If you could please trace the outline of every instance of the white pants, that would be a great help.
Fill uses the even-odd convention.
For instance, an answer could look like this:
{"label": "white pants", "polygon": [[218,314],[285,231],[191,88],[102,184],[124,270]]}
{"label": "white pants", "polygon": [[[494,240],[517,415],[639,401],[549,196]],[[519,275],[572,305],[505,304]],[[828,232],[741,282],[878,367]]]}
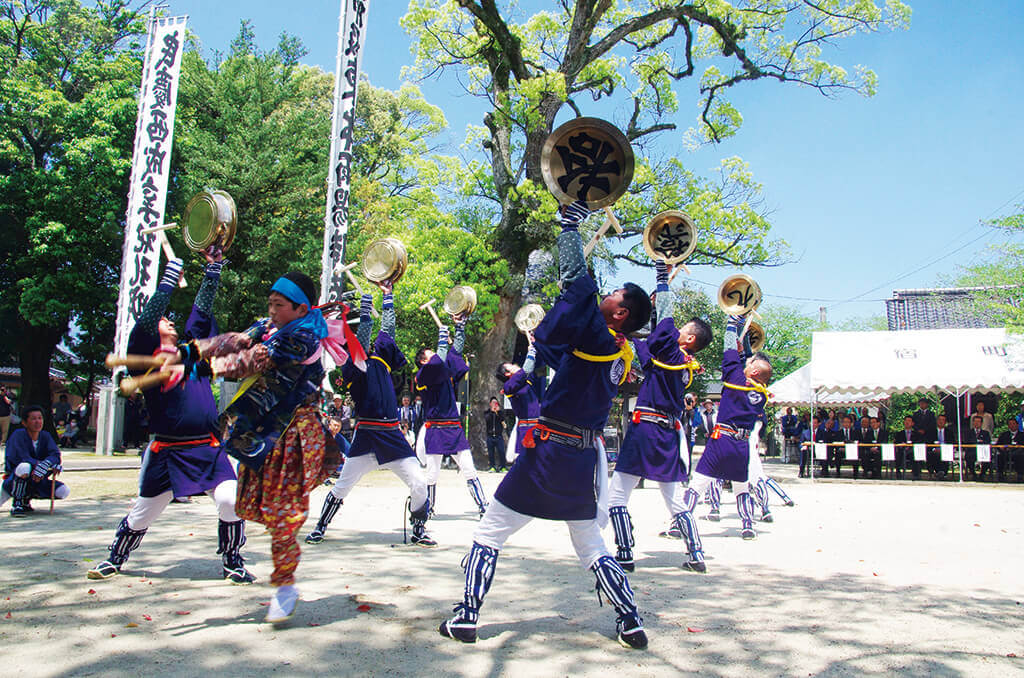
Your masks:
{"label": "white pants", "polygon": [[[14,475],[20,478],[27,478],[31,472],[32,465],[26,462],[22,462],[15,467]],[[70,491],[67,485],[62,485],[54,489],[54,499],[64,499],[69,496]],[[11,498],[11,495],[5,491],[0,491],[0,507]]]}
{"label": "white pants", "polygon": [[[474,541],[480,544],[500,551],[507,539],[535,518],[518,512],[493,499],[474,533]],[[604,542],[596,519],[566,521],[573,546],[582,565],[588,569],[601,557],[610,555]]]}
{"label": "white pants", "polygon": [[[477,471],[475,467],[470,449],[466,449],[452,455],[459,470],[465,480],[470,481],[478,477]],[[437,454],[426,454],[426,484],[431,485],[436,484],[440,471],[443,455]]]}
{"label": "white pants", "polygon": [[[150,527],[172,501],[174,497],[172,490],[168,490],[154,497],[137,497],[129,511],[127,519],[128,527],[133,530],[144,530]],[[240,519],[235,512],[235,505],[237,490],[237,480],[225,480],[212,490],[207,490],[206,494],[214,500],[218,511],[219,519],[226,522],[236,522]]]}
{"label": "white pants", "polygon": [[416,510],[425,504],[427,498],[426,485],[421,468],[415,457],[408,457],[392,461],[382,465],[377,462],[375,455],[371,453],[354,457],[349,457],[342,468],[342,472],[329,493],[343,501],[364,475],[379,468],[383,468],[393,472],[409,487],[412,509]]}
{"label": "white pants", "polygon": [[[698,493],[701,498],[707,490],[716,479],[696,472],[693,472],[690,482],[689,488]],[[732,490],[734,495],[738,495],[742,493],[749,492],[749,482],[732,481]]]}
{"label": "white pants", "polygon": [[[627,506],[631,493],[639,483],[640,476],[615,471],[612,476],[609,488],[609,507]],[[681,482],[658,482],[659,487],[667,508],[673,516],[685,510],[684,495],[684,489]]]}

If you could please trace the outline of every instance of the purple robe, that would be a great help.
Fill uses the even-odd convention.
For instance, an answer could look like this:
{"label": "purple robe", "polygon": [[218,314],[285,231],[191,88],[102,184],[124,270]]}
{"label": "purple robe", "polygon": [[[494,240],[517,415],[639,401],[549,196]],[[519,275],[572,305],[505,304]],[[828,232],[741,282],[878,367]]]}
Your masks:
{"label": "purple robe", "polygon": [[407,360],[388,332],[380,331],[376,338],[373,351],[366,362],[366,372],[361,372],[350,359],[342,368],[344,384],[355,404],[355,413],[358,418],[395,421],[396,425],[391,428],[374,428],[357,424],[356,431],[346,456],[357,457],[372,453],[380,465],[416,455],[398,426],[398,407],[391,374],[393,370],[400,370],[407,364]]}
{"label": "purple robe", "polygon": [[524,436],[535,424],[523,423],[529,420],[536,420],[540,413],[540,404],[528,373],[524,370],[519,370],[509,377],[504,384],[503,392],[509,399],[511,408],[518,420],[515,447],[517,456],[523,454],[524,450],[522,444]]}
{"label": "purple robe", "polygon": [[420,368],[415,378],[415,389],[422,398],[424,407],[426,431],[424,433],[425,452],[429,455],[455,454],[471,447],[461,426],[432,426],[432,421],[443,420],[461,420],[455,391],[458,384],[469,371],[468,366],[458,351],[450,349],[445,360],[436,354]]}
{"label": "purple robe", "polygon": [[[620,351],[600,310],[596,284],[588,275],[573,281],[562,293],[535,331],[538,358],[545,364],[556,366],[556,372],[540,406],[539,414],[586,429],[603,430],[621,377],[627,367],[621,357],[610,361],[591,361],[573,354],[574,350],[595,356],[608,356]],[[501,503],[520,513],[540,518],[560,520],[593,520],[597,515],[596,486],[597,452],[593,446],[582,449],[534,437],[536,447],[524,448],[494,494]]]}
{"label": "purple robe", "polygon": [[679,332],[672,317],[660,321],[647,340],[634,341],[637,357],[645,376],[638,395],[637,406],[655,409],[675,417],[670,428],[648,421],[631,423],[625,435],[614,470],[659,482],[681,482],[687,478],[687,469],[680,455],[679,432],[675,425],[683,408],[686,389],[691,373],[686,369],[673,370],[658,366],[653,360],[672,366],[683,365],[688,359],[678,345]]}
{"label": "purple robe", "polygon": [[[709,439],[695,471],[707,476],[733,481],[746,482],[748,478],[749,456],[749,441],[723,435],[716,439]],[[757,391],[723,387],[717,422],[734,428],[752,430],[756,422],[764,415],[765,396]],[[724,352],[722,362],[723,383],[746,386],[746,378],[743,373],[744,360],[737,350],[729,349]]]}

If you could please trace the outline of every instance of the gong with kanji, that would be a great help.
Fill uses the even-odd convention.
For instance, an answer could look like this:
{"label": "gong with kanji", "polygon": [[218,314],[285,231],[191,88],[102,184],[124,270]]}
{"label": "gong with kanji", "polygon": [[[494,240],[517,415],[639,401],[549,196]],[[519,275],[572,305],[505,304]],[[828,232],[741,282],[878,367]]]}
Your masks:
{"label": "gong with kanji", "polygon": [[564,205],[581,199],[592,211],[614,204],[628,189],[634,173],[634,155],[629,142],[620,130],[606,121],[590,117],[579,117],[565,123],[551,133],[546,140],[541,153],[541,169],[545,185]]}

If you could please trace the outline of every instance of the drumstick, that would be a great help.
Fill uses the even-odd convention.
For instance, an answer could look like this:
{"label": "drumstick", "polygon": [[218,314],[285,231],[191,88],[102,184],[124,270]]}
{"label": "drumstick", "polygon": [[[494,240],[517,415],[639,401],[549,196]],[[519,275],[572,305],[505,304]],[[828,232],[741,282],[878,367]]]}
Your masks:
{"label": "drumstick", "polygon": [[680,263],[675,266],[672,272],[669,277],[668,282],[671,283],[674,279],[680,270],[685,271],[687,275],[691,275],[690,271],[684,264]]}
{"label": "drumstick", "polygon": [[161,357],[141,354],[130,354],[123,356],[119,356],[113,353],[108,353],[105,359],[105,364],[108,369],[112,369],[116,367],[123,366],[132,369],[144,369],[159,368],[165,363],[165,357]]}
{"label": "drumstick", "polygon": [[433,298],[418,307],[422,310],[427,309],[437,325],[439,329],[445,327],[441,321],[435,311],[433,307],[437,300]]}
{"label": "drumstick", "polygon": [[171,378],[172,374],[169,370],[142,375],[138,377],[129,377],[122,380],[119,387],[122,395],[128,396],[139,390],[145,390],[164,383]]}
{"label": "drumstick", "polygon": [[159,226],[156,226],[144,229],[140,231],[140,235],[146,235],[172,229],[177,228],[177,224],[173,223],[166,223]]}
{"label": "drumstick", "polygon": [[596,246],[599,239],[606,233],[609,228],[613,228],[617,233],[621,234],[623,230],[619,222],[612,211],[611,207],[605,207],[604,211],[606,215],[606,220],[594,235],[584,248],[584,255],[588,256]]}
{"label": "drumstick", "polygon": [[[177,224],[164,224],[162,226],[144,230],[143,233],[150,232],[155,233],[158,241],[168,261],[177,258],[164,231],[170,228],[175,228]],[[187,283],[183,276],[179,277],[178,286],[183,289],[187,287]]]}
{"label": "drumstick", "polygon": [[55,492],[56,476],[57,474],[55,470],[51,475],[51,485],[50,504],[49,513],[52,515],[54,508]]}
{"label": "drumstick", "polygon": [[[336,269],[336,271],[343,272],[347,277],[360,297],[364,294],[361,286],[351,271],[357,265],[357,261],[347,265],[341,266]],[[371,313],[373,317],[378,318],[379,314],[376,309],[375,306],[371,305]]]}

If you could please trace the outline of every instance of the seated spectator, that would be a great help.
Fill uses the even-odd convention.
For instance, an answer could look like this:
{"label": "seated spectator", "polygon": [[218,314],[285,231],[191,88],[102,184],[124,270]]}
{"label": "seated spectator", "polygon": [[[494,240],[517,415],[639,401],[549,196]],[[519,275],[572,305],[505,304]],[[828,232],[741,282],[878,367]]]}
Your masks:
{"label": "seated spectator", "polygon": [[1005,446],[1000,451],[999,480],[1002,480],[1004,465],[1004,460],[1012,460],[1013,468],[1016,473],[1017,483],[1024,482],[1024,432],[1015,418],[1010,418],[1007,423],[1007,430],[1001,433],[998,439],[998,445]]}
{"label": "seated spectator", "polygon": [[[10,497],[12,501],[11,517],[23,517],[32,509],[30,503],[31,498],[49,498],[51,494],[51,482],[48,476],[60,468],[61,452],[50,433],[42,430],[44,421],[43,408],[38,406],[28,406],[22,416],[24,427],[14,432],[11,436],[6,447],[4,479],[0,493],[0,506]],[[54,484],[54,498],[65,499],[69,493],[67,486],[59,481]]]}
{"label": "seated spectator", "polygon": [[63,433],[60,438],[60,445],[64,447],[71,447],[75,445],[80,432],[77,420],[73,418],[71,418],[64,428]]}
{"label": "seated spectator", "polygon": [[982,444],[991,444],[991,436],[987,430],[983,428],[983,414],[975,414],[972,418],[971,428],[963,434],[963,444],[962,457],[964,461],[964,466],[965,472],[969,473],[972,480],[977,480],[978,476],[977,471],[977,445]]}
{"label": "seated spectator", "polygon": [[865,468],[865,475],[877,479],[881,479],[882,463],[881,449],[880,445],[889,442],[889,432],[883,427],[881,417],[874,416],[869,418],[869,423],[871,430],[869,441],[878,444],[870,449],[871,458],[868,464]]}
{"label": "seated spectator", "polygon": [[949,425],[945,414],[939,414],[936,418],[936,428],[934,437],[929,441],[937,445],[928,448],[927,461],[929,474],[934,479],[943,479],[948,475],[949,463],[941,461],[941,444],[954,444],[957,438],[955,429]]}
{"label": "seated spectator", "polygon": [[913,416],[906,416],[904,420],[903,430],[895,435],[893,441],[896,445],[895,451],[896,461],[896,473],[897,479],[903,479],[904,474],[907,464],[907,458],[913,458],[913,450],[912,445],[915,443],[925,442],[920,434],[915,429]]}
{"label": "seated spectator", "polygon": [[808,477],[810,473],[811,467],[809,461],[813,452],[811,448],[812,443],[811,438],[812,431],[818,431],[820,423],[818,417],[812,417],[811,426],[804,429],[800,434],[799,473],[799,477]]}
{"label": "seated spectator", "polygon": [[[844,414],[841,419],[842,424],[839,430],[833,434],[833,442],[838,443],[831,448],[831,453],[836,471],[836,478],[840,477],[842,463],[845,459],[845,443],[860,443],[861,437],[860,430],[853,426],[853,416],[849,414]],[[858,479],[860,463],[859,457],[855,457],[851,462],[853,467],[853,478]],[[859,454],[859,444],[858,446],[858,456]]]}

